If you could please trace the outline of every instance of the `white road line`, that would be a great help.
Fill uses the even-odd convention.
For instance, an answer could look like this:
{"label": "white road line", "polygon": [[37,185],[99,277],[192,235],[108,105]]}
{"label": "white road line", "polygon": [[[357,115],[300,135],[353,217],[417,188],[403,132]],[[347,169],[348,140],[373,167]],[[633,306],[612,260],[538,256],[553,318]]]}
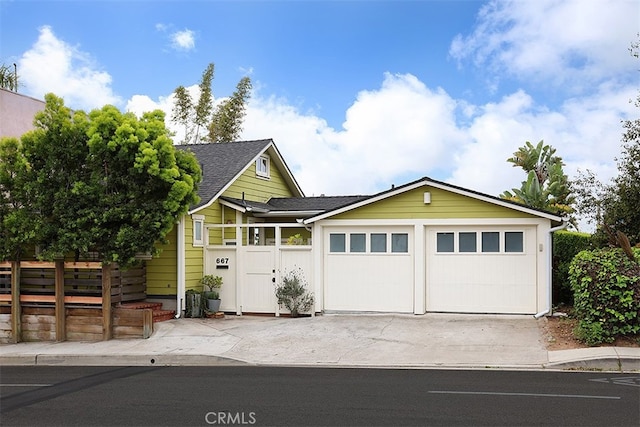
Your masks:
{"label": "white road line", "polygon": [[479,395],[489,395],[512,396],[546,397],[561,398],[577,398],[600,399],[607,399],[618,400],[622,397],[614,396],[606,396],[584,395],[575,395],[553,394],[525,393],[492,392],[476,392],[454,391],[428,391],[428,393],[439,394],[456,394]]}
{"label": "white road line", "polygon": [[0,387],[46,387],[53,386],[53,384],[1,384],[0,382]]}

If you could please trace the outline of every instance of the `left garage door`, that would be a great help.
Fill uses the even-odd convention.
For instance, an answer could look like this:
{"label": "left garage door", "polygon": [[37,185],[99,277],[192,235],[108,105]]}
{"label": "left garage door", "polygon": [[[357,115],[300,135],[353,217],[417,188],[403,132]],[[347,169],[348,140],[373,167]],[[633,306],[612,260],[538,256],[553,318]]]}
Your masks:
{"label": "left garage door", "polygon": [[371,228],[344,228],[336,227],[325,229],[324,236],[325,241],[324,284],[324,309],[328,311],[385,312],[399,312],[412,313],[414,309],[414,273],[413,228],[390,227]]}
{"label": "left garage door", "polygon": [[525,314],[535,314],[537,298],[537,276],[536,227],[498,226],[475,227],[471,226],[429,227],[426,232],[427,252],[426,270],[427,274],[426,295],[426,303],[427,311],[438,312]]}

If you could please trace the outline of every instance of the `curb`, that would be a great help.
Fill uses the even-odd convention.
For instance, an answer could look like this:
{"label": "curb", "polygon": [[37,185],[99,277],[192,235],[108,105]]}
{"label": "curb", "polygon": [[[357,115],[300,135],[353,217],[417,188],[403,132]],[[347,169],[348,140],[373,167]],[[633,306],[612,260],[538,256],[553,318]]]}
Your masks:
{"label": "curb", "polygon": [[217,356],[201,355],[174,355],[170,354],[158,355],[119,355],[115,356],[101,355],[57,355],[39,354],[41,355],[15,356],[0,356],[0,366],[238,366],[253,365],[245,361]]}
{"label": "curb", "polygon": [[584,359],[580,359],[568,361],[556,362],[548,363],[544,365],[544,369],[573,370],[581,370],[588,371],[592,370],[603,371],[632,372],[640,372],[640,358],[610,357],[600,357],[602,358]]}

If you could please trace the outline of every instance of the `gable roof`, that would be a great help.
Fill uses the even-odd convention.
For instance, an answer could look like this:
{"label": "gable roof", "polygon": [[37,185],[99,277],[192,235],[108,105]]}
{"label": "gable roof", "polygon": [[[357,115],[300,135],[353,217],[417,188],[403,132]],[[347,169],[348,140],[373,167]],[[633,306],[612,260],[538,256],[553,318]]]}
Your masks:
{"label": "gable roof", "polygon": [[303,197],[294,197],[288,198],[280,197],[272,198],[265,203],[257,202],[222,196],[220,199],[222,203],[237,210],[242,212],[251,211],[255,217],[282,216],[301,218],[313,216],[329,210],[336,209],[368,198],[371,196],[335,196]]}
{"label": "gable roof", "polygon": [[308,224],[364,206],[368,205],[387,198],[424,186],[428,186],[440,189],[504,207],[551,220],[560,223],[564,218],[548,211],[527,206],[508,200],[503,199],[483,193],[424,177],[415,181],[387,190],[354,202],[347,205],[328,210],[306,219],[302,222]]}
{"label": "gable roof", "polygon": [[220,143],[178,145],[174,147],[179,150],[190,151],[194,153],[202,169],[202,180],[197,191],[201,201],[191,207],[189,214],[209,205],[215,201],[240,175],[254,163],[260,155],[267,153],[276,167],[280,170],[285,181],[297,196],[305,196],[275,145],[272,139],[257,140]]}

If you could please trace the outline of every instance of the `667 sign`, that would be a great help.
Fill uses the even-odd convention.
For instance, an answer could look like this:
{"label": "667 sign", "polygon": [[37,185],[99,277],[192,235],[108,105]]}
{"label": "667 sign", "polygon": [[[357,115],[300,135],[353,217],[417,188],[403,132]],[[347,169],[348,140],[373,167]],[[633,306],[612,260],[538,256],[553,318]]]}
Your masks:
{"label": "667 sign", "polygon": [[215,261],[216,266],[221,266],[228,267],[229,265],[229,257],[217,257],[215,260]]}

